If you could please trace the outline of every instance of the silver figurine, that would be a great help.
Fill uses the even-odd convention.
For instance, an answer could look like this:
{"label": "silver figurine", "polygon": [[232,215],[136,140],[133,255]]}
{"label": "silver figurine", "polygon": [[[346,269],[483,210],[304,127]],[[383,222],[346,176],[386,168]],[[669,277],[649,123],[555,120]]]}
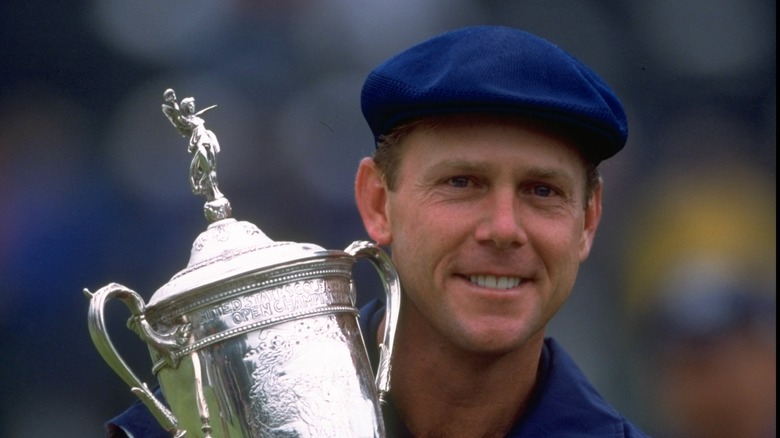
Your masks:
{"label": "silver figurine", "polygon": [[205,127],[205,121],[199,116],[217,105],[213,105],[195,113],[195,100],[191,97],[183,98],[180,105],[177,101],[175,91],[168,88],[164,93],[164,99],[167,104],[162,104],[163,113],[182,136],[189,139],[188,150],[193,156],[190,167],[189,178],[193,194],[205,196],[207,202],[204,208],[207,219],[211,222],[227,218],[231,215],[230,204],[219,190],[217,180],[217,156],[221,150],[216,135]]}

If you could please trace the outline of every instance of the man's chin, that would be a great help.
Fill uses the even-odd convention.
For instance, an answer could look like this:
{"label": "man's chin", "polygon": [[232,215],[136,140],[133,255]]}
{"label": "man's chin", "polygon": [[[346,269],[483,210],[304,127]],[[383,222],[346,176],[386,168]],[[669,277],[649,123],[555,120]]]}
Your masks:
{"label": "man's chin", "polygon": [[466,330],[460,340],[461,347],[466,351],[484,355],[504,355],[525,347],[530,342],[534,340],[534,337],[524,334],[522,327],[518,327],[516,320],[511,323],[507,322],[497,324],[493,322],[489,324],[473,325]]}

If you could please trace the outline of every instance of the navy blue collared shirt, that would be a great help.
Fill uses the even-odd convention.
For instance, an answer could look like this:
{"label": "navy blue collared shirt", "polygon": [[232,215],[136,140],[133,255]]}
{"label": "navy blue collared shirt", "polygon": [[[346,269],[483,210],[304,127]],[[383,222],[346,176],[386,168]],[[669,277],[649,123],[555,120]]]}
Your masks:
{"label": "navy blue collared shirt", "polygon": [[[638,438],[647,436],[625,418],[602,398],[571,358],[553,338],[546,338],[543,347],[537,384],[528,408],[522,417],[515,423],[506,436],[508,438],[530,437],[579,438],[593,437]],[[377,300],[369,303],[360,310],[360,322],[363,333],[375,334],[384,316],[384,304]],[[413,437],[396,413],[391,402],[382,409],[388,436],[394,438],[404,438]],[[375,336],[364,336],[369,356],[374,367],[378,362],[378,349]]]}

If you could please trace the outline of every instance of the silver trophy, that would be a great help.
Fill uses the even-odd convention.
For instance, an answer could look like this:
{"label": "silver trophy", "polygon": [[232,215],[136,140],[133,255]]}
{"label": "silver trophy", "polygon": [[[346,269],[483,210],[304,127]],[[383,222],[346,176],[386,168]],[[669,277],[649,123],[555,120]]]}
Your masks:
{"label": "silver trophy", "polygon": [[[178,103],[173,89],[164,92],[163,112],[180,133],[189,139],[189,151],[193,156],[189,174],[192,191],[206,198],[204,210],[209,226],[193,243],[188,266],[155,292],[147,304],[136,291],[112,282],[93,293],[83,290],[90,298],[89,331],[99,353],[155,416],[160,423],[176,437],[383,437],[385,433],[380,404],[389,387],[391,355],[400,299],[400,282],[389,256],[373,242],[356,241],[343,251],[324,249],[316,245],[271,240],[253,224],[231,218],[230,203],[218,189],[216,175],[217,155],[220,151],[216,136],[205,125],[201,115],[213,106],[196,113],[194,100],[188,97]],[[351,270],[358,258],[367,258],[377,270],[384,286],[387,302],[386,324],[380,349],[380,364],[374,377],[357,320],[356,291]],[[121,301],[131,310],[128,325],[149,347],[154,372],[169,408],[164,405],[124,362],[110,340],[105,324],[104,307],[113,298]]]}

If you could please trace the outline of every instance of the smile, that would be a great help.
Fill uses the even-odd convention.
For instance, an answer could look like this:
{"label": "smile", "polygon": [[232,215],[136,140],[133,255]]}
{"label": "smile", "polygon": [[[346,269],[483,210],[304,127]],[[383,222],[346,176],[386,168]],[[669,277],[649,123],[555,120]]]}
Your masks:
{"label": "smile", "polygon": [[507,277],[503,276],[499,277],[490,275],[471,275],[469,280],[473,283],[482,287],[497,289],[510,289],[516,287],[521,283],[521,279],[518,277]]}

